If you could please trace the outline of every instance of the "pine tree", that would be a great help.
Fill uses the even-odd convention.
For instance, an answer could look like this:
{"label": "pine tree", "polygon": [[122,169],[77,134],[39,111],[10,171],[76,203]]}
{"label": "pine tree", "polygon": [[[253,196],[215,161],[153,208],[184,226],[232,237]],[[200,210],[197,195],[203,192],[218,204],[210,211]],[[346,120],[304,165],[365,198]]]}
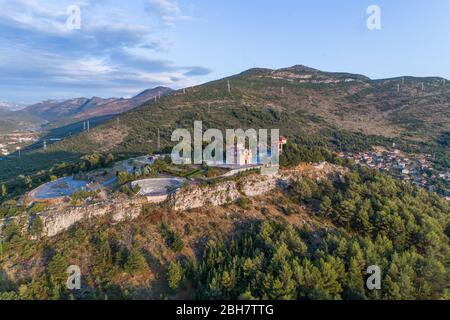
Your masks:
{"label": "pine tree", "polygon": [[233,289],[234,285],[234,279],[233,279],[231,274],[227,271],[224,271],[222,274],[221,280],[221,284],[223,288],[227,291],[231,291]]}
{"label": "pine tree", "polygon": [[55,254],[57,255],[53,256],[49,264],[48,265],[48,271],[50,275],[52,282],[56,287],[57,284],[61,284],[66,281],[67,277],[66,270],[68,266],[68,262],[66,257],[60,254]]}
{"label": "pine tree", "polygon": [[337,215],[336,219],[341,225],[347,227],[345,228],[349,229],[349,223],[356,211],[356,207],[354,202],[352,201],[354,200],[345,200],[341,202],[339,210],[339,214]]}
{"label": "pine tree", "polygon": [[327,216],[331,213],[333,208],[332,207],[332,203],[331,199],[327,196],[324,196],[320,205],[320,211],[321,211],[323,216]]}
{"label": "pine tree", "polygon": [[300,199],[304,201],[308,201],[311,199],[312,195],[312,191],[310,186],[307,182],[306,180],[302,180],[298,182],[296,186],[296,191],[299,195]]}
{"label": "pine tree", "polygon": [[170,263],[167,269],[167,279],[169,287],[172,290],[177,290],[183,277],[183,270],[181,264],[178,262],[170,262]]}
{"label": "pine tree", "polygon": [[340,295],[342,291],[341,285],[339,283],[338,278],[339,280],[339,275],[334,268],[333,264],[328,263],[321,259],[319,263],[320,270],[322,274],[322,283],[321,287],[334,299],[340,299]]}
{"label": "pine tree", "polygon": [[284,299],[282,300],[289,299],[289,295],[286,294],[286,291],[282,281],[281,280],[277,278],[272,283],[270,290],[270,294],[269,298],[275,300],[277,300]]}
{"label": "pine tree", "polygon": [[350,258],[350,264],[348,274],[348,287],[346,293],[347,299],[358,300],[365,299],[364,284],[364,280],[362,272],[362,267],[356,258]]}
{"label": "pine tree", "polygon": [[372,226],[369,220],[368,207],[364,206],[360,208],[360,210],[353,216],[352,221],[352,229],[355,230],[365,236],[369,235],[370,234],[372,230]]}
{"label": "pine tree", "polygon": [[145,258],[139,251],[140,250],[132,250],[125,264],[125,270],[129,273],[133,275],[146,269],[147,265]]}
{"label": "pine tree", "polygon": [[97,244],[97,255],[99,264],[103,267],[106,267],[112,264],[112,254],[110,244],[108,240],[109,239],[100,239]]}
{"label": "pine tree", "polygon": [[220,277],[216,274],[212,275],[208,283],[207,289],[208,295],[206,298],[219,299],[223,296],[220,295],[222,294]]}
{"label": "pine tree", "polygon": [[401,291],[400,287],[395,283],[389,275],[387,275],[384,280],[382,288],[383,292],[383,298],[387,300],[399,300],[402,298]]}

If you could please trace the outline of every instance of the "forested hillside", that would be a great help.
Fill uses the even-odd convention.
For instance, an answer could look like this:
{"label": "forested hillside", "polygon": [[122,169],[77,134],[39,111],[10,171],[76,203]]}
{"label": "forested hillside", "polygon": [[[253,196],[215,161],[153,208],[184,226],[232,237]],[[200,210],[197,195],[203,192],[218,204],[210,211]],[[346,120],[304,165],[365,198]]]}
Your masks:
{"label": "forested hillside", "polygon": [[450,130],[448,116],[450,93],[450,85],[447,81],[436,78],[409,78],[381,80],[371,80],[362,76],[347,74],[326,73],[300,66],[277,70],[253,69],[232,77],[181,90],[175,94],[160,100],[157,104],[145,105],[139,109],[120,116],[120,122],[113,121],[100,127],[91,136],[83,135],[55,146],[55,150],[66,150],[70,147],[83,152],[91,152],[95,148],[102,149],[101,137],[115,131],[123,139],[115,139],[114,144],[107,146],[110,150],[133,151],[139,152],[144,148],[155,148],[156,128],[160,129],[165,142],[170,141],[170,134],[174,128],[182,127],[191,128],[193,120],[202,120],[206,127],[220,128],[257,127],[269,128],[274,127],[279,128],[287,135],[298,136],[318,134],[325,141],[331,137],[327,130],[343,132],[351,132],[368,136],[377,136],[407,144],[417,145],[423,142],[435,145],[440,137]]}
{"label": "forested hillside", "polygon": [[[321,180],[303,179],[289,189],[254,198],[244,198],[221,207],[206,207],[183,212],[174,212],[163,206],[143,207],[142,215],[134,221],[111,225],[106,217],[79,224],[69,231],[51,239],[34,240],[21,232],[17,224],[11,223],[4,231],[4,238],[0,248],[2,282],[0,288],[2,298],[39,299],[159,299],[163,298],[242,299],[449,299],[449,263],[450,209],[448,203],[438,196],[369,169],[359,168],[335,158],[324,150],[303,151],[301,155],[283,161],[287,166],[297,165],[298,161],[313,159],[333,161],[347,165],[351,170],[339,180]],[[80,265],[83,277],[82,291],[68,291],[65,286],[67,265]],[[381,290],[367,291],[365,270],[371,265],[378,265],[382,271]],[[37,236],[40,230],[38,225],[33,227],[31,234]]]}

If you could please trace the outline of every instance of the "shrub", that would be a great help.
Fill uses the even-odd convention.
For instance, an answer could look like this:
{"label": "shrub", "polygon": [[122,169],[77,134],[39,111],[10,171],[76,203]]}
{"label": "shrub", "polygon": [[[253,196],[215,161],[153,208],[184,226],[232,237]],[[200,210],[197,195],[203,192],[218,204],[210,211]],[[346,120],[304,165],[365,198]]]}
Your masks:
{"label": "shrub", "polygon": [[126,171],[122,171],[118,173],[117,176],[119,183],[119,184],[123,185],[130,182],[134,180],[134,179],[133,175],[132,175]]}
{"label": "shrub", "polygon": [[243,209],[248,209],[249,205],[249,201],[248,198],[244,197],[240,197],[242,198],[239,198],[237,203],[239,207],[241,207]]}
{"label": "shrub", "polygon": [[34,203],[32,207],[28,211],[30,215],[33,215],[43,211],[46,207],[46,205],[42,203]]}
{"label": "shrub", "polygon": [[166,223],[162,222],[160,227],[161,233],[167,245],[168,246],[175,252],[181,252],[184,247],[184,243],[181,236],[178,232],[171,230],[169,226]]}
{"label": "shrub", "polygon": [[0,218],[3,218],[15,216],[20,212],[20,208],[17,206],[16,201],[12,200],[2,203],[0,207]]}
{"label": "shrub", "polygon": [[92,197],[96,195],[96,192],[94,191],[89,191],[81,190],[72,194],[71,199],[71,203],[72,205],[76,205],[90,197]]}
{"label": "shrub", "polygon": [[170,262],[170,263],[167,269],[167,279],[169,288],[174,291],[177,290],[182,280],[183,276],[183,270],[181,264],[178,262]]}
{"label": "shrub", "polygon": [[130,197],[131,197],[139,193],[141,189],[142,188],[138,185],[133,186],[135,187],[130,187],[129,185],[125,185],[120,188],[121,192],[125,194]]}

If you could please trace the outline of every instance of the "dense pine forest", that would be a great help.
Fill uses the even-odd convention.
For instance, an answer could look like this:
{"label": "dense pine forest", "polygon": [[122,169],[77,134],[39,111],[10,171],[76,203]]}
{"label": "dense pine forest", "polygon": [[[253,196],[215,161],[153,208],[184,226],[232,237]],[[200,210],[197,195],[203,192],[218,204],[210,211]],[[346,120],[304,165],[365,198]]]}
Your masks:
{"label": "dense pine forest", "polygon": [[[338,230],[313,232],[306,229],[297,230],[285,222],[262,221],[235,238],[227,241],[210,241],[199,260],[195,260],[189,267],[187,273],[197,286],[197,298],[252,299],[449,299],[449,292],[449,206],[437,196],[413,188],[368,170],[361,169],[347,174],[345,182],[334,185],[328,183],[318,184],[314,181],[307,180],[295,187],[291,196],[294,202],[309,203],[318,209],[314,212],[319,217],[331,220]],[[383,271],[382,290],[369,291],[365,289],[365,269],[371,265],[378,265]]]}

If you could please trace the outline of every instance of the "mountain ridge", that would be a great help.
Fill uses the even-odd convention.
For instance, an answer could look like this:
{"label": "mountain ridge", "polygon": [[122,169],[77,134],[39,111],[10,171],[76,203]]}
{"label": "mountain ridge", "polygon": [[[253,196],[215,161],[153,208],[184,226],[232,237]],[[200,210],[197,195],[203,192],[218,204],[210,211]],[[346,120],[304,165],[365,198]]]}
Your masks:
{"label": "mountain ridge", "polygon": [[[277,69],[252,68],[236,75],[177,91],[153,104],[145,103],[139,107],[121,115],[122,130],[126,127],[127,137],[115,145],[120,151],[129,150],[132,144],[135,150],[152,148],[148,141],[156,142],[156,128],[165,129],[187,125],[188,120],[203,120],[209,127],[220,128],[237,128],[241,126],[270,127],[278,126],[285,134],[296,135],[308,133],[318,133],[322,130],[347,131],[359,134],[402,140],[412,143],[424,142],[433,144],[439,136],[450,130],[449,120],[450,86],[448,81],[438,81],[439,78],[430,77],[426,82],[423,78],[403,77],[381,80],[372,80],[366,76],[341,72],[325,72],[304,66],[298,65],[292,67]],[[114,121],[109,121],[95,130],[96,137],[100,139],[104,132],[114,131]],[[102,150],[101,145],[94,141],[96,146],[89,151]],[[166,143],[170,141],[169,130],[163,137]],[[92,140],[82,134],[81,140],[85,139]]]}
{"label": "mountain ridge", "polygon": [[79,97],[61,101],[57,100],[48,100],[28,106],[19,112],[22,114],[30,114],[39,117],[48,122],[56,122],[58,125],[63,124],[67,124],[74,121],[86,120],[92,117],[96,117],[117,114],[130,110],[149,100],[161,95],[163,96],[172,92],[172,89],[165,87],[155,87],[157,88],[148,89],[131,98],[102,98],[95,96],[91,98]]}

